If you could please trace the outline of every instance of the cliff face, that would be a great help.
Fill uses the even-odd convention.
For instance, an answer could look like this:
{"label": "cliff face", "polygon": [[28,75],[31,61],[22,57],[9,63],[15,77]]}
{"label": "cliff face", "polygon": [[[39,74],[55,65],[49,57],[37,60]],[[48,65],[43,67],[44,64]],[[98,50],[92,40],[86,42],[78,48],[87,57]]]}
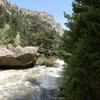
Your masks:
{"label": "cliff face", "polygon": [[2,0],[0,0],[0,5],[4,5],[4,1]]}
{"label": "cliff face", "polygon": [[61,23],[56,23],[56,21],[55,21],[53,16],[45,12],[38,12],[33,10],[29,10],[21,8],[22,11],[27,14],[34,15],[38,16],[41,20],[45,21],[50,24],[51,28],[54,29],[61,35],[63,34],[63,30],[60,24]]}
{"label": "cliff face", "polygon": [[[38,16],[41,20],[45,21],[50,24],[50,28],[53,29],[55,29],[61,36],[63,34],[63,30],[60,24],[61,23],[56,23],[56,21],[55,21],[53,16],[45,12],[39,12],[32,10],[28,10],[23,8],[19,8],[21,11],[22,9],[22,12],[26,14],[33,15],[34,17],[34,15]],[[2,5],[6,7],[5,4],[6,6],[7,1],[5,0],[0,0],[0,5]],[[15,7],[16,6],[11,4],[11,7]]]}

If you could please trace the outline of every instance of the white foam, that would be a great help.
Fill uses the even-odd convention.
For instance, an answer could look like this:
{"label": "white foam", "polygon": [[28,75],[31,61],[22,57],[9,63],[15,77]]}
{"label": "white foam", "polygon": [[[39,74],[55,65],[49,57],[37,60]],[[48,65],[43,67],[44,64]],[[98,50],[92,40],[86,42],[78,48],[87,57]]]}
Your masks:
{"label": "white foam", "polygon": [[[0,100],[13,100],[13,98],[17,98],[18,96],[22,99],[18,99],[18,100],[22,100],[26,95],[30,95],[30,98],[33,94],[33,92],[38,91],[41,89],[39,88],[52,89],[56,89],[60,87],[61,85],[61,78],[60,80],[61,76],[60,73],[62,72],[62,68],[47,67],[43,66],[39,66],[35,68],[32,68],[24,70],[11,70],[1,71],[0,74]],[[37,84],[33,85],[35,84],[33,83],[39,83]]]}

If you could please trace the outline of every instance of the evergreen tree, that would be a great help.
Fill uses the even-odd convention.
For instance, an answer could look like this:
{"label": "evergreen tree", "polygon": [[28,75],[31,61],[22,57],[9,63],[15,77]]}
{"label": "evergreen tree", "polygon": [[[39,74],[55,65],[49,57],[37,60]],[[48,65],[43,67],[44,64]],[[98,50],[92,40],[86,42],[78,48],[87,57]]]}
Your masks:
{"label": "evergreen tree", "polygon": [[53,53],[56,54],[57,53],[57,49],[58,45],[57,45],[59,40],[59,36],[56,32],[55,30],[43,30],[45,31],[39,34],[35,34],[35,33],[31,35],[29,42],[30,45],[34,46],[38,46],[39,48],[39,52],[42,54],[46,54],[49,50]]}
{"label": "evergreen tree", "polygon": [[[75,0],[75,2],[73,4],[73,10],[74,12],[72,16],[73,18],[73,26],[68,33],[72,34],[70,36],[71,43],[72,41],[72,47],[74,44],[74,48],[71,48],[72,52],[71,56],[68,60],[68,64],[69,65],[65,66],[64,74],[64,88],[62,92],[66,100],[100,100],[100,78],[100,39],[100,28],[99,30],[100,24],[100,12],[99,14],[100,8],[100,0]],[[65,46],[65,51],[66,53],[68,49],[67,47],[69,46],[66,46],[69,42],[65,42],[67,38],[63,40],[65,41],[64,42],[63,46]],[[66,57],[64,57],[64,58],[66,62]]]}
{"label": "evergreen tree", "polygon": [[1,4],[0,6],[0,28],[3,28],[5,24],[9,22],[9,15],[6,10]]}
{"label": "evergreen tree", "polygon": [[42,21],[37,18],[35,19],[31,19],[30,23],[31,22],[30,28],[30,32],[35,33],[41,33],[41,32],[43,28],[43,26]]}
{"label": "evergreen tree", "polygon": [[17,6],[13,6],[9,3],[6,1],[5,0],[5,5],[4,7],[0,5],[0,44],[7,45],[9,43],[10,43],[14,46],[18,44],[18,40],[17,42],[16,39],[17,34],[19,34],[20,40],[20,45],[23,46],[39,46],[40,50],[39,52],[44,54],[50,50],[53,52],[57,53],[57,49],[58,45],[57,42],[59,41],[59,37],[58,33],[55,32],[55,30],[52,30],[50,24],[46,21],[41,20],[38,16],[29,14],[27,15],[23,10],[19,9],[18,8]]}

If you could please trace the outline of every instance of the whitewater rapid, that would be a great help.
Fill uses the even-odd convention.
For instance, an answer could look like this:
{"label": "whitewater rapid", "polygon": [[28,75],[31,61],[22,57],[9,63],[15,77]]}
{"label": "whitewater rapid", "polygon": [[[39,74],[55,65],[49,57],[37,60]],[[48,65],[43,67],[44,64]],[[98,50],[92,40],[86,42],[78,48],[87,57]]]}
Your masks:
{"label": "whitewater rapid", "polygon": [[63,70],[63,68],[61,67],[56,68],[54,67],[36,66],[38,67],[22,70],[10,70],[0,71],[0,100],[57,100],[57,97],[56,96],[59,91],[58,91],[62,84],[61,74]]}

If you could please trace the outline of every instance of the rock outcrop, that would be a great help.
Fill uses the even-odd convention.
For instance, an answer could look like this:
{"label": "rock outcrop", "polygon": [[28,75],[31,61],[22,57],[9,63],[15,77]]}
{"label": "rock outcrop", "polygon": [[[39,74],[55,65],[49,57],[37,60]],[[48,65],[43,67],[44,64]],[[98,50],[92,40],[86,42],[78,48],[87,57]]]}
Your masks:
{"label": "rock outcrop", "polygon": [[37,53],[38,48],[36,47],[27,47],[23,48],[19,46],[15,47],[17,48],[12,48],[8,49],[4,48],[0,48],[0,67],[1,69],[8,68],[10,69],[11,68],[17,69],[18,68],[22,69],[25,68],[33,67],[35,65],[36,61],[39,56],[38,51]]}
{"label": "rock outcrop", "polygon": [[61,23],[56,23],[56,22],[53,16],[45,12],[38,12],[33,10],[29,10],[22,8],[20,9],[26,14],[33,15],[34,17],[34,15],[39,17],[41,20],[45,21],[50,24],[51,28],[50,26],[51,29],[55,29],[56,31],[57,32],[61,35],[63,35],[64,32],[60,24]]}
{"label": "rock outcrop", "polygon": [[0,5],[5,6],[7,5],[5,4],[9,1],[4,0],[0,0]]}
{"label": "rock outcrop", "polygon": [[[57,32],[61,35],[63,35],[64,32],[60,24],[61,23],[56,23],[56,22],[53,16],[45,12],[38,12],[34,10],[30,10],[22,8],[18,8],[20,10],[25,14],[28,15],[38,16],[41,20],[46,21],[49,25],[50,23],[50,28],[53,29],[57,30],[55,31]],[[1,4],[6,7],[7,7],[6,4],[7,3],[9,2],[6,0],[0,0],[0,6]],[[16,8],[16,6],[12,4],[11,3],[9,7],[11,7]],[[10,13],[8,10],[7,12],[10,14]]]}
{"label": "rock outcrop", "polygon": [[4,1],[0,0],[0,5],[4,3],[2,2]]}

